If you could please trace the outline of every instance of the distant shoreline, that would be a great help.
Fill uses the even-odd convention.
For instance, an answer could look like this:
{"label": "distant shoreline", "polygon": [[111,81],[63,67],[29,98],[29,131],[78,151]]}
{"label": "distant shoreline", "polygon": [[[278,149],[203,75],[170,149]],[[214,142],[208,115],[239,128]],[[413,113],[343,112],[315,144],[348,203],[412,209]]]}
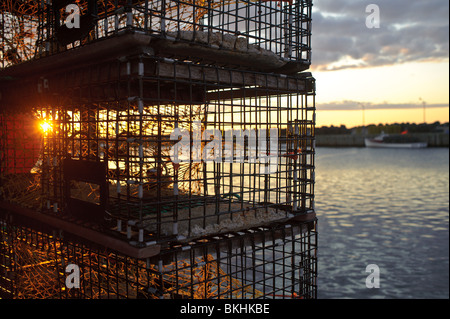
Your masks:
{"label": "distant shoreline", "polygon": [[[316,146],[319,147],[365,147],[364,140],[365,137],[373,137],[377,135],[375,135],[339,134],[335,134],[331,135],[315,135],[316,142]],[[421,142],[422,141],[428,143],[428,147],[449,147],[449,134],[445,133],[413,133],[409,135],[419,138]]]}

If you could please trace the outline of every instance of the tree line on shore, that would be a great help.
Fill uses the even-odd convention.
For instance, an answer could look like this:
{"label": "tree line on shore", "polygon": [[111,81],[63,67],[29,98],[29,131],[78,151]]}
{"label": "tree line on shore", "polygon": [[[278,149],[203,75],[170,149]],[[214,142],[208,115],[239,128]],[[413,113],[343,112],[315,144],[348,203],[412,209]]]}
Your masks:
{"label": "tree line on shore", "polygon": [[433,123],[422,123],[418,124],[414,123],[403,123],[383,124],[381,123],[377,125],[373,124],[365,126],[366,127],[360,126],[348,128],[344,125],[336,126],[326,126],[316,127],[315,132],[316,135],[338,135],[361,134],[379,134],[383,132],[388,134],[415,133],[429,133],[444,132],[448,133],[449,122],[441,123],[438,121]]}

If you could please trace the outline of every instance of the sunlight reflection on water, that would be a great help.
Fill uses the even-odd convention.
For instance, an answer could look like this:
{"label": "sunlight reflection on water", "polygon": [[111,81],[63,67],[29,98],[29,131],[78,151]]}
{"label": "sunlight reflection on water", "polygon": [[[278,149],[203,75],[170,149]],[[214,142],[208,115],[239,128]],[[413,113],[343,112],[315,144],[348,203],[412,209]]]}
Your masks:
{"label": "sunlight reflection on water", "polygon": [[[449,154],[448,149],[431,148],[418,150],[396,149],[334,148],[316,148],[316,183],[315,187],[316,209],[319,221],[319,242],[318,259],[319,265],[318,298],[449,298]],[[369,289],[365,288],[366,266],[373,263],[380,267],[381,289]]]}

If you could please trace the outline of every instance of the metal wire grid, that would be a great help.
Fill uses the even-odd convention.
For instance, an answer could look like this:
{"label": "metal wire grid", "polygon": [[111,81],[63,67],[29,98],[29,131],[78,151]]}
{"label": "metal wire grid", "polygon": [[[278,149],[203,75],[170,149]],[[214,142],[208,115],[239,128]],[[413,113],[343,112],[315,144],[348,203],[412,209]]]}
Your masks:
{"label": "metal wire grid", "polygon": [[[285,61],[299,61],[309,65],[310,61],[311,14],[312,0],[279,1],[227,0],[183,0],[175,1],[163,0],[127,1],[123,0],[77,1],[82,19],[80,28],[66,29],[64,23],[69,14],[65,11],[68,1],[58,1],[48,2],[35,0],[26,2],[7,0],[0,5],[1,15],[0,41],[2,56],[2,67],[68,50],[104,38],[116,35],[126,30],[140,31],[160,38],[193,43],[197,45],[211,46],[223,49],[234,49],[238,46],[255,49],[259,48],[273,52]],[[235,37],[231,48],[225,44],[230,38],[224,39],[228,34]]]}
{"label": "metal wire grid", "polygon": [[[39,299],[70,298],[91,298],[95,299],[112,298],[163,299],[239,299],[244,298],[281,299],[307,299],[316,297],[317,258],[317,234],[314,226],[290,225],[249,230],[244,234],[230,234],[225,237],[205,239],[186,245],[174,246],[153,259],[139,260],[122,255],[108,249],[96,247],[91,243],[81,242],[67,234],[40,232],[32,228],[12,222],[4,215],[1,220],[0,243],[2,254],[0,265],[0,290],[2,298],[35,298]],[[67,285],[70,272],[66,266],[75,265],[79,268],[79,287],[72,288]]]}
{"label": "metal wire grid", "polygon": [[200,298],[217,298],[221,299],[232,298],[314,298],[316,286],[316,234],[314,229],[299,233],[294,231],[290,232],[295,228],[298,232],[301,226],[288,225],[271,228],[261,228],[248,230],[244,233],[237,233],[201,240],[192,246],[186,246],[174,247],[175,252],[170,251],[168,256],[164,252],[160,255],[162,260],[172,260],[172,269],[166,266],[164,272],[159,274],[161,282],[165,282],[165,278],[177,277],[187,271],[194,280],[188,283],[172,282],[166,282],[166,290],[155,290],[153,286],[147,290],[162,296],[168,293],[174,296],[191,298],[195,296],[201,291]]}

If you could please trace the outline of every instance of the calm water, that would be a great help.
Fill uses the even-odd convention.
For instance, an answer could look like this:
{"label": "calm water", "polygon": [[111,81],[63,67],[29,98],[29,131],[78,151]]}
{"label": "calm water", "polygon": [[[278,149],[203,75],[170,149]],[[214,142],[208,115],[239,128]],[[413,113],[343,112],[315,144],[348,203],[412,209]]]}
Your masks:
{"label": "calm water", "polygon": [[[449,150],[434,148],[414,150],[350,148],[316,148],[316,208],[319,220],[319,256],[318,298],[449,298]],[[368,275],[365,271],[368,264],[377,264],[380,269],[380,289],[366,289],[365,280]]]}

